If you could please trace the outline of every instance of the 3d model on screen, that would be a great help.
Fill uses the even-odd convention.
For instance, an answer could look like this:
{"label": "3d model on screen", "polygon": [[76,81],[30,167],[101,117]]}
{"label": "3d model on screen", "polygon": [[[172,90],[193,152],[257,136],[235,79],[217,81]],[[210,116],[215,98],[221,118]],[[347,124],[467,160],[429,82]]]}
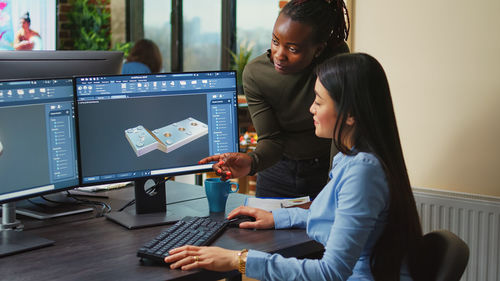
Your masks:
{"label": "3d model on screen", "polygon": [[208,126],[205,124],[193,118],[187,118],[187,119],[150,131],[141,125],[125,130],[125,135],[137,156],[141,156],[156,149],[168,153],[205,135],[208,134]]}
{"label": "3d model on screen", "polygon": [[137,126],[138,127],[128,129],[125,131],[125,135],[137,156],[140,156],[145,154],[158,148],[158,142],[155,137],[153,137],[150,131],[145,128],[141,125]]}

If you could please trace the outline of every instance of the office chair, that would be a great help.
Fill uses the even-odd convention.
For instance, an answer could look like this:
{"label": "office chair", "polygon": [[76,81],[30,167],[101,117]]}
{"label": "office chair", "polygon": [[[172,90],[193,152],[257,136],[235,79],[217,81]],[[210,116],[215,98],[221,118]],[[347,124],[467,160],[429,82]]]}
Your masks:
{"label": "office chair", "polygon": [[423,278],[419,280],[449,281],[458,281],[461,277],[467,265],[469,256],[469,249],[466,243],[453,233],[446,230],[435,230],[424,235],[420,249],[419,260],[420,268],[419,273]]}

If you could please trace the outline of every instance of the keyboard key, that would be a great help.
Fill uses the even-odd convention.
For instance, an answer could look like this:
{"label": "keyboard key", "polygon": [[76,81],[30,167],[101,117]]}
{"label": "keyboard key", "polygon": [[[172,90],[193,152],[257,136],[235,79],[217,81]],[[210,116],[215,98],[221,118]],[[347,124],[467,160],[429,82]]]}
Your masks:
{"label": "keyboard key", "polygon": [[163,262],[164,258],[169,255],[168,252],[172,249],[185,245],[206,246],[211,244],[217,237],[221,235],[229,223],[227,220],[221,221],[217,221],[207,217],[185,217],[169,228],[161,233],[151,240],[147,242],[138,250],[137,255],[139,257],[159,262]]}

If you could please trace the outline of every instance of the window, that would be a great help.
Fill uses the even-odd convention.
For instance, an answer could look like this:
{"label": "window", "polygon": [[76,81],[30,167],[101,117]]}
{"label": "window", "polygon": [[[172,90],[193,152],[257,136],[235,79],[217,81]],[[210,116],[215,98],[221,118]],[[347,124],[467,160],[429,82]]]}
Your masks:
{"label": "window", "polygon": [[210,70],[221,69],[221,60],[220,56],[221,50],[221,1],[191,0],[183,0],[183,67],[183,71]]}
{"label": "window", "polygon": [[238,0],[237,3],[237,51],[242,43],[246,46],[252,46],[252,54],[251,59],[265,52],[271,46],[272,32],[275,21],[279,13],[279,1],[259,0]]}
{"label": "window", "polygon": [[[159,47],[162,53],[163,61],[163,72],[172,71],[171,55],[177,56],[171,46],[172,29],[176,23],[171,22],[172,2],[182,2],[182,43],[178,46],[182,51],[182,71],[193,71],[221,69],[221,50],[230,48],[221,44],[221,37],[222,1],[190,0],[143,0],[144,10],[143,18],[144,30],[144,37],[153,40]],[[252,54],[251,59],[263,53],[270,48],[273,26],[279,12],[279,0],[231,0],[236,2],[236,52],[241,44],[252,47]]]}
{"label": "window", "polygon": [[144,37],[154,41],[158,46],[162,55],[163,67],[162,72],[168,72],[171,70],[171,24],[170,20],[171,8],[171,1],[159,0],[144,0]]}

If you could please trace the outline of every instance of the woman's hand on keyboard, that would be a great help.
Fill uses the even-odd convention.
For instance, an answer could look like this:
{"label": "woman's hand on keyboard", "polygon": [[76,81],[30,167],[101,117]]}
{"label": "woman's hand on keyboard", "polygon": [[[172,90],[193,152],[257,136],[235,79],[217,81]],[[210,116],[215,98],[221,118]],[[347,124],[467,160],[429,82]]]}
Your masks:
{"label": "woman's hand on keyboard", "polygon": [[228,250],[218,247],[205,247],[191,246],[187,245],[174,249],[169,252],[169,256],[165,258],[165,262],[170,264],[171,269],[181,268],[183,270],[189,270],[199,268],[215,271],[228,271],[238,269],[238,260],[237,256],[239,251]]}
{"label": "woman's hand on keyboard", "polygon": [[274,218],[271,212],[264,210],[256,208],[244,206],[240,206],[233,210],[229,213],[227,219],[231,219],[238,216],[250,216],[255,218],[255,221],[252,222],[250,221],[243,222],[239,224],[240,229],[241,228],[269,229],[274,228],[275,224],[274,222]]}

